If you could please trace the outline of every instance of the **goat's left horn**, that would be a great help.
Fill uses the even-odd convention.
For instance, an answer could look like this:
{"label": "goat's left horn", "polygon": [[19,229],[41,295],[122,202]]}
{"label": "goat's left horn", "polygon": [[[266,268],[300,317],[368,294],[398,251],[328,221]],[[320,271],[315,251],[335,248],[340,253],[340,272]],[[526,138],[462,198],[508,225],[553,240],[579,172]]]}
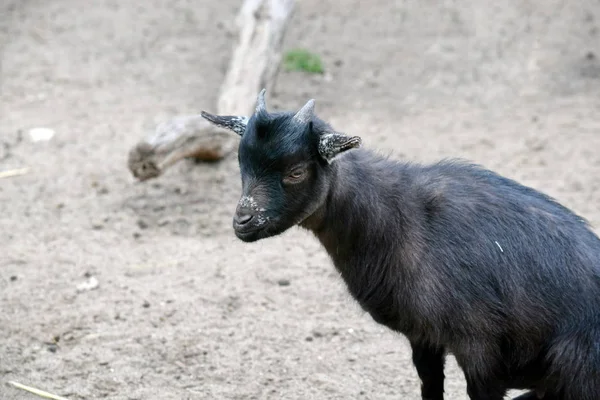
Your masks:
{"label": "goat's left horn", "polygon": [[315,104],[315,100],[311,99],[294,115],[293,120],[300,124],[305,124],[312,120],[314,109]]}
{"label": "goat's left horn", "polygon": [[259,94],[258,97],[257,101],[256,110],[255,110],[257,114],[259,113],[266,112],[266,108],[265,97],[266,90],[264,87]]}

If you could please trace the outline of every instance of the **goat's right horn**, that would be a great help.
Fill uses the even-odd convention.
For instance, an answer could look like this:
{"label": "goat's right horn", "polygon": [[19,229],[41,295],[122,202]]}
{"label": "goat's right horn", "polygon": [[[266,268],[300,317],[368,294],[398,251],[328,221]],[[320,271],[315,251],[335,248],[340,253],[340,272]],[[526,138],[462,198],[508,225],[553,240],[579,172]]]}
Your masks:
{"label": "goat's right horn", "polygon": [[265,97],[266,90],[264,87],[260,92],[257,99],[257,103],[255,112],[258,114],[258,113],[267,112],[266,108]]}
{"label": "goat's right horn", "polygon": [[315,100],[311,99],[294,115],[293,120],[294,121],[300,124],[306,124],[312,119],[314,110]]}

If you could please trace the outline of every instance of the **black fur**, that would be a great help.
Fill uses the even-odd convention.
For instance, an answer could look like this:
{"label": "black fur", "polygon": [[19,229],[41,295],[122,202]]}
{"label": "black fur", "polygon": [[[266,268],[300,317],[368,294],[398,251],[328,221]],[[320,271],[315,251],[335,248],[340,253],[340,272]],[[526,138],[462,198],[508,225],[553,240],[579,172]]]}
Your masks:
{"label": "black fur", "polygon": [[442,162],[428,167],[388,161],[365,150],[356,150],[339,159],[331,176],[331,190],[322,214],[308,225],[324,245],[357,301],[378,322],[406,335],[417,352],[415,364],[423,383],[423,398],[440,399],[442,360],[437,356],[440,348],[453,353],[466,376],[471,399],[502,399],[509,388],[538,389],[547,392],[545,399],[596,399],[600,397],[600,242],[583,220],[548,197],[476,166],[458,162]]}
{"label": "black fur", "polygon": [[423,399],[443,400],[444,355],[452,352],[465,374],[470,398],[474,400],[502,400],[508,389],[531,389],[523,398],[553,400],[594,400],[600,398],[600,241],[583,219],[544,194],[475,165],[459,161],[444,161],[426,166],[390,160],[365,149],[343,150],[332,161],[319,152],[321,139],[334,130],[316,117],[303,127],[292,123],[293,112],[252,117],[240,141],[239,158],[244,194],[257,204],[252,207],[238,205],[238,212],[266,218],[267,223],[234,224],[238,238],[250,242],[276,235],[297,224],[314,232],[331,257],[354,299],[379,323],[405,335],[411,343],[415,367],[422,382]]}

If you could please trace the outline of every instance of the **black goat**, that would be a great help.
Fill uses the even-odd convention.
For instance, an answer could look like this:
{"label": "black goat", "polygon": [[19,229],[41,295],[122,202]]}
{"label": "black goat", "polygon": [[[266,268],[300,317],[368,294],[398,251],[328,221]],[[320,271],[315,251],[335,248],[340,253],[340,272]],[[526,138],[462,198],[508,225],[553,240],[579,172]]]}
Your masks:
{"label": "black goat", "polygon": [[312,231],[328,252],[353,297],[379,323],[405,335],[411,343],[414,364],[421,380],[422,399],[443,400],[444,360],[446,353],[453,354],[466,376],[468,396],[475,400],[502,400],[509,388],[531,390],[518,399],[600,400],[600,241],[584,220],[544,194],[472,164],[450,160],[427,166],[392,161],[361,148],[361,139],[340,134],[313,114],[314,100],[310,100],[299,112],[267,113],[263,90],[259,96],[256,111],[251,117],[218,116],[202,112],[203,117],[216,125],[230,129],[242,136],[238,152],[243,190],[233,221],[236,236],[247,243],[280,234],[296,224]]}

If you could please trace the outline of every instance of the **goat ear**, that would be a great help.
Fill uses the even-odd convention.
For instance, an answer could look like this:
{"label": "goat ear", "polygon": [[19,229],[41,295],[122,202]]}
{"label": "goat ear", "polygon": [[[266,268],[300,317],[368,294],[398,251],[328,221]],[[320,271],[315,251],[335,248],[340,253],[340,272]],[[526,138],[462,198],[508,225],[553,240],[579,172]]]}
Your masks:
{"label": "goat ear", "polygon": [[236,133],[240,136],[244,135],[249,118],[244,116],[220,116],[211,114],[201,110],[201,116],[211,123],[222,128],[228,129]]}
{"label": "goat ear", "polygon": [[321,135],[319,141],[318,150],[320,154],[327,162],[331,162],[335,157],[344,152],[351,149],[360,147],[361,143],[361,138],[357,136],[348,136],[341,133],[334,132],[332,133],[326,133]]}

